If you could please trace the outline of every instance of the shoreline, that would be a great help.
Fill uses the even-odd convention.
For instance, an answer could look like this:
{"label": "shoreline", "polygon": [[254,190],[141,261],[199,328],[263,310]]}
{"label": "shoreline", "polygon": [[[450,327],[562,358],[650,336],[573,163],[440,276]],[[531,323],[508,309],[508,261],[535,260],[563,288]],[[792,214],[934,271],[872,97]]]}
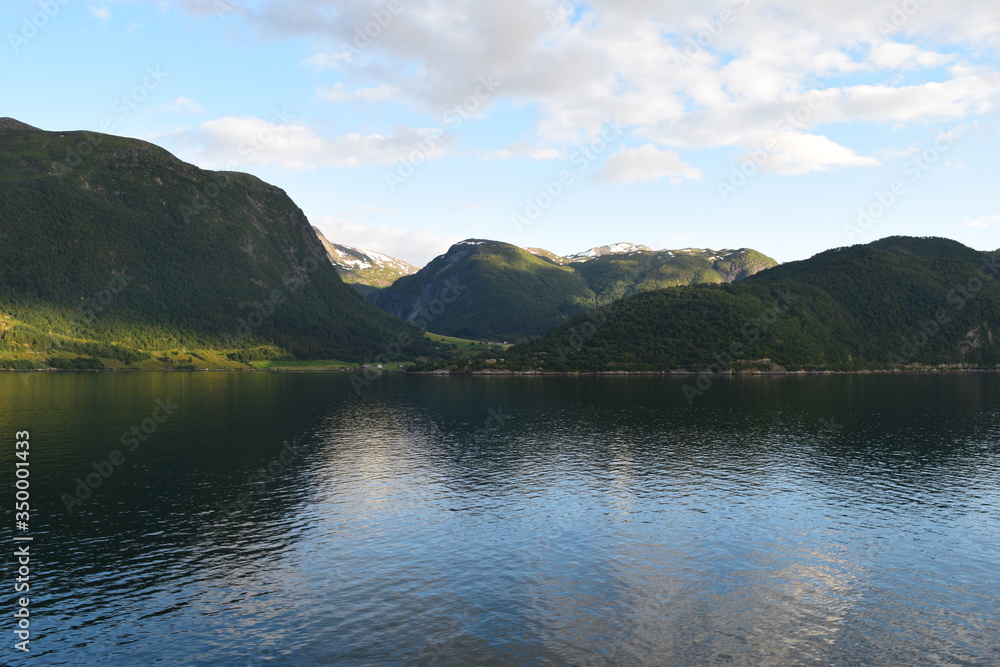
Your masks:
{"label": "shoreline", "polygon": [[1000,368],[906,368],[904,369],[883,369],[848,371],[816,370],[804,370],[790,371],[784,370],[711,373],[704,371],[585,371],[504,371],[500,370],[488,371],[424,371],[407,373],[413,375],[513,376],[636,376],[693,377],[708,376],[713,378],[771,376],[775,377],[790,376],[853,375],[904,375],[986,373],[1000,373]]}
{"label": "shoreline", "polygon": [[1000,368],[927,367],[921,368],[876,369],[849,371],[815,370],[728,371],[714,374],[703,371],[540,371],[536,370],[524,371],[496,370],[462,371],[439,370],[431,371],[405,371],[385,369],[365,369],[358,366],[333,369],[258,369],[254,368],[190,369],[131,369],[117,368],[89,369],[0,369],[0,372],[19,373],[220,373],[345,374],[359,373],[372,374],[392,374],[422,376],[458,376],[503,377],[525,376],[536,377],[586,377],[619,376],[698,377],[706,375],[714,379],[730,377],[761,377],[852,375],[916,375],[982,373],[1000,373]]}

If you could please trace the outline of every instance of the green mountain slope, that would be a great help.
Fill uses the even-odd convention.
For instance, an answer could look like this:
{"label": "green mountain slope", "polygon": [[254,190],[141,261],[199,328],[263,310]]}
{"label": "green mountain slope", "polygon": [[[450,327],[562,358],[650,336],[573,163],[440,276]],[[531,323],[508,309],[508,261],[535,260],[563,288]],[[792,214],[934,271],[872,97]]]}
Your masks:
{"label": "green mountain slope", "polygon": [[550,370],[661,370],[720,371],[770,368],[852,370],[918,365],[968,364],[978,367],[996,367],[1000,359],[1000,253],[981,253],[950,240],[892,237],[870,244],[825,252],[810,259],[783,265],[733,284],[692,286],[642,293],[580,317],[536,340],[514,348],[506,354],[509,368],[542,368]]}
{"label": "green mountain slope", "polygon": [[469,240],[458,244],[415,275],[401,279],[388,288],[367,296],[373,303],[395,315],[416,322],[426,318],[422,313],[444,287],[444,280],[452,276],[469,281],[471,289],[461,306],[444,311],[430,327],[437,333],[475,339],[494,338],[521,340],[547,332],[577,314],[639,292],[679,285],[727,282],[740,279],[777,264],[773,260],[753,250],[719,251],[703,250],[653,251],[647,248],[624,243],[597,248],[567,258],[536,247],[524,250],[508,244],[493,241]]}
{"label": "green mountain slope", "polygon": [[715,251],[691,249],[687,250],[639,251],[625,254],[607,254],[573,264],[573,268],[584,278],[595,293],[599,305],[605,305],[636,293],[684,285],[731,282],[743,279],[760,271],[776,266],[777,262],[759,252],[748,249]]}
{"label": "green mountain slope", "polygon": [[561,266],[509,244],[491,241],[469,240],[457,244],[415,274],[401,278],[391,286],[369,297],[376,305],[399,317],[418,324],[436,333],[460,338],[514,340],[543,333],[594,306],[595,298],[583,279],[570,268]]}
{"label": "green mountain slope", "polygon": [[307,219],[283,191],[247,174],[204,171],[178,160],[163,149],[141,141],[86,132],[46,132],[9,122],[0,125],[0,242],[4,251],[0,265],[0,353],[28,361],[78,354],[135,363],[159,351],[180,348],[216,350],[242,360],[277,354],[359,360],[372,356],[401,336],[412,336],[415,354],[424,348],[416,330],[368,304],[341,281]]}

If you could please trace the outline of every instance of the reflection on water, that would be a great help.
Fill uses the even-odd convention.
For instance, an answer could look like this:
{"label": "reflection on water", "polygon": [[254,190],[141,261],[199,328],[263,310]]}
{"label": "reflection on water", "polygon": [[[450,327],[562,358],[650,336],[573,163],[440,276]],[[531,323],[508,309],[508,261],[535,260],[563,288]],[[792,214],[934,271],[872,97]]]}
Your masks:
{"label": "reflection on water", "polygon": [[[686,404],[678,380],[659,378],[495,378],[385,377],[358,397],[342,374],[177,374],[0,375],[0,433],[31,429],[37,580],[32,588],[33,663],[138,665],[489,664],[977,664],[1000,663],[1000,379],[991,375],[750,378],[719,382],[694,407]],[[61,497],[120,445],[120,437],[167,397],[182,406],[69,517]],[[2,451],[4,470],[14,468],[11,442]],[[3,661],[25,663],[9,650]]]}

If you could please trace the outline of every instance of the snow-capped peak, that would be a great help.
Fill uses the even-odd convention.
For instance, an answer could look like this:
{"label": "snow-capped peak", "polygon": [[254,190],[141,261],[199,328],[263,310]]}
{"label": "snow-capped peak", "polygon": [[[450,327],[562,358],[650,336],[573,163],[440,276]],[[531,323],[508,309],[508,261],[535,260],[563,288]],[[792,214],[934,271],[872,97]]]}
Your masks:
{"label": "snow-capped peak", "polygon": [[381,253],[329,242],[317,228],[317,235],[327,251],[330,260],[341,276],[347,282],[358,282],[379,287],[386,287],[399,277],[415,273],[419,268],[409,263]]}
{"label": "snow-capped peak", "polygon": [[567,256],[566,259],[573,261],[580,261],[602,256],[616,254],[625,254],[643,251],[650,252],[651,248],[626,242],[620,242],[614,244],[592,248],[586,251]]}

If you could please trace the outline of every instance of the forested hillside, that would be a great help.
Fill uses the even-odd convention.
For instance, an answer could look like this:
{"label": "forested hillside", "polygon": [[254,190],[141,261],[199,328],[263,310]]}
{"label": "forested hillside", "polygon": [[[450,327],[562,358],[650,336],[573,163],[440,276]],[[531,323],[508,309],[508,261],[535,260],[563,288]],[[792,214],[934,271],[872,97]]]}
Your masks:
{"label": "forested hillside", "polygon": [[807,260],[786,264],[732,284],[687,286],[639,294],[577,318],[550,333],[509,350],[498,367],[563,371],[632,370],[636,371],[703,370],[857,370],[958,364],[991,368],[1000,364],[1000,266],[997,253],[983,253],[946,239],[893,237],[867,245],[828,251]]}
{"label": "forested hillside", "polygon": [[576,315],[635,293],[679,285],[728,282],[738,280],[777,264],[773,260],[753,250],[720,251],[704,250],[654,251],[630,244],[618,244],[567,257],[536,248],[526,250],[504,243],[472,239],[457,244],[414,275],[401,278],[391,286],[368,296],[373,303],[399,317],[415,322],[427,319],[424,313],[445,287],[445,280],[457,280],[468,286],[461,303],[440,312],[428,326],[437,333],[476,339],[495,338],[516,341],[547,332]]}
{"label": "forested hillside", "polygon": [[0,127],[0,320],[0,355],[6,365],[132,365],[161,357],[166,366],[183,361],[199,367],[284,355],[362,360],[405,335],[413,339],[414,354],[425,345],[414,328],[371,306],[341,281],[305,216],[283,191],[244,173],[204,171],[180,161],[162,149],[142,141],[86,132],[45,132],[10,122]]}

